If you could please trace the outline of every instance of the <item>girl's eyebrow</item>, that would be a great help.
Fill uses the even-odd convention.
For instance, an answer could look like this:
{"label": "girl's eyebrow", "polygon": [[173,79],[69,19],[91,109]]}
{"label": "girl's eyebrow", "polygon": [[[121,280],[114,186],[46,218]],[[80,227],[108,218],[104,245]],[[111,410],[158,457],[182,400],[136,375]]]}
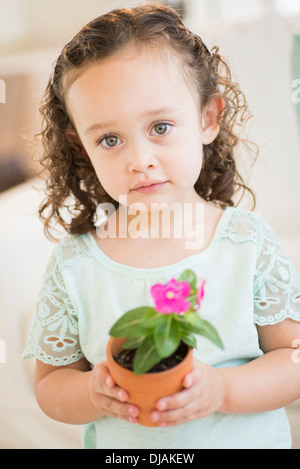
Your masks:
{"label": "girl's eyebrow", "polygon": [[[168,113],[168,114],[173,113],[178,111],[178,109],[172,108],[164,107],[159,109],[144,111],[146,112],[141,113],[139,117],[149,117],[161,114]],[[93,133],[94,131],[103,129],[104,128],[112,127],[118,125],[118,122],[114,121],[106,121],[108,122],[97,123],[92,125],[85,130],[84,133],[87,134]]]}
{"label": "girl's eyebrow", "polygon": [[86,134],[92,133],[97,130],[101,130],[101,129],[116,125],[116,122],[114,121],[108,121],[106,122],[94,124],[87,128],[84,132]]}

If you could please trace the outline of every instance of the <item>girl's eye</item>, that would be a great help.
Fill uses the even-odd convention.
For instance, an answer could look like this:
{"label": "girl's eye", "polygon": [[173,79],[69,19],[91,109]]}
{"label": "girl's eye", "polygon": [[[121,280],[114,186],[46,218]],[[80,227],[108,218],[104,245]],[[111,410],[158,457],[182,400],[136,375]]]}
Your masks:
{"label": "girl's eye", "polygon": [[119,144],[120,143],[120,139],[117,136],[113,135],[109,135],[104,137],[98,142],[98,143],[104,147],[105,148],[112,148]]}
{"label": "girl's eye", "polygon": [[152,131],[157,135],[163,135],[167,133],[169,129],[170,125],[170,124],[163,122],[161,122],[154,125]]}

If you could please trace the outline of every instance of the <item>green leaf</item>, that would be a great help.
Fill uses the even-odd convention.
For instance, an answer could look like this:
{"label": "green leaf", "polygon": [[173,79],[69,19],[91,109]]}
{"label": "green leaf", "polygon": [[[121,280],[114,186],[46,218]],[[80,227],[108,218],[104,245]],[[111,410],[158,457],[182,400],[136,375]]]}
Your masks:
{"label": "green leaf", "polygon": [[200,318],[196,312],[192,312],[194,313],[189,313],[185,315],[187,323],[190,325],[192,331],[197,334],[205,337],[211,341],[220,348],[224,350],[224,347],[220,337],[217,331],[212,324]]}
{"label": "green leaf", "polygon": [[156,328],[154,332],[154,339],[155,345],[161,358],[169,357],[178,347],[180,342],[180,325],[173,317],[173,315],[168,315],[163,325],[159,324]]}
{"label": "green leaf", "polygon": [[186,321],[190,326],[192,331],[196,333],[201,334],[204,323],[204,322],[199,316],[197,313],[198,312],[190,312],[192,313],[187,313],[185,316]]}
{"label": "green leaf", "polygon": [[190,300],[191,308],[189,308],[193,311],[199,309],[197,303],[197,293],[192,293],[188,298],[189,302]]}
{"label": "green leaf", "polygon": [[188,269],[182,273],[178,279],[178,281],[184,281],[190,283],[192,289],[196,289],[197,282],[197,278],[195,273],[192,270]]}
{"label": "green leaf", "polygon": [[133,370],[135,374],[139,375],[147,372],[148,371],[161,360],[161,358],[157,351],[155,346],[153,342],[147,336],[141,344],[135,354],[133,362]]}
{"label": "green leaf", "polygon": [[216,329],[207,321],[202,320],[203,324],[200,334],[205,337],[211,341],[220,348],[224,350],[224,346],[220,337]]}
{"label": "green leaf", "polygon": [[180,332],[181,340],[191,347],[194,348],[196,347],[196,339],[192,330],[192,329],[191,325],[186,322],[182,322],[180,326]]}
{"label": "green leaf", "polygon": [[181,340],[189,346],[195,349],[197,344],[196,339],[193,333],[189,333],[185,332],[181,334]]}
{"label": "green leaf", "polygon": [[123,344],[122,348],[128,350],[130,350],[138,348],[141,344],[143,340],[144,340],[146,336],[144,335],[145,336],[138,337],[134,337],[129,339]]}
{"label": "green leaf", "polygon": [[144,315],[148,313],[152,308],[146,306],[144,307],[140,307],[129,311],[124,314],[113,326],[110,330],[109,334],[114,337],[122,337],[124,338],[139,337],[146,334],[141,324],[141,321]]}
{"label": "green leaf", "polygon": [[141,326],[149,331],[149,329],[152,330],[160,324],[165,324],[167,318],[166,315],[159,313],[153,308],[152,308],[142,317],[141,322]]}

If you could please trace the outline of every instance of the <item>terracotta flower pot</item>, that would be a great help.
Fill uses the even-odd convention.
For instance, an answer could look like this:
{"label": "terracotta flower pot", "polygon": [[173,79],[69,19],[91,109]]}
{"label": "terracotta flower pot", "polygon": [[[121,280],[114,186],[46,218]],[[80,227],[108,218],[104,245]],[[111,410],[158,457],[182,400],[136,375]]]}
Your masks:
{"label": "terracotta flower pot", "polygon": [[106,349],[109,370],[113,378],[118,385],[129,393],[129,398],[128,402],[135,404],[140,408],[140,413],[138,419],[138,423],[144,426],[154,427],[159,425],[151,421],[149,415],[152,410],[156,408],[156,403],[159,398],[170,395],[182,389],[182,380],[184,376],[192,370],[193,362],[193,349],[189,348],[188,352],[184,360],[174,367],[165,371],[154,373],[148,373],[136,375],[131,371],[122,367],[114,360],[113,356],[121,350],[122,346],[126,339],[112,338],[108,341],[107,350]]}

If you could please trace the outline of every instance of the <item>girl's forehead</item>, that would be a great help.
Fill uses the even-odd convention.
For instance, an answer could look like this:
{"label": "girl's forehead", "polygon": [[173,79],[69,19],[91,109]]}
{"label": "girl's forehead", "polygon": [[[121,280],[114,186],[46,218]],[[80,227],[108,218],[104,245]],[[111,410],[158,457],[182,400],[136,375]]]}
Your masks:
{"label": "girl's forehead", "polygon": [[139,48],[136,46],[127,46],[109,57],[95,61],[85,65],[83,69],[78,71],[73,81],[90,79],[98,75],[97,79],[114,78],[119,78],[124,81],[124,75],[115,75],[121,71],[127,75],[138,76],[145,69],[151,70],[156,74],[162,74],[168,77],[170,72],[174,78],[179,74],[181,80],[182,74],[182,65],[178,55],[174,52],[167,48],[162,48],[146,46]]}
{"label": "girl's forehead", "polygon": [[185,80],[180,61],[176,54],[165,49],[149,48],[138,49],[129,48],[107,59],[92,63],[82,72],[70,87],[68,95],[68,104],[71,110],[74,106],[83,108],[87,105],[91,106],[97,101],[102,103],[104,107],[123,105],[133,106],[139,104],[135,101],[141,99],[150,104],[152,100],[163,100],[162,106],[173,100],[183,101],[191,92]]}

